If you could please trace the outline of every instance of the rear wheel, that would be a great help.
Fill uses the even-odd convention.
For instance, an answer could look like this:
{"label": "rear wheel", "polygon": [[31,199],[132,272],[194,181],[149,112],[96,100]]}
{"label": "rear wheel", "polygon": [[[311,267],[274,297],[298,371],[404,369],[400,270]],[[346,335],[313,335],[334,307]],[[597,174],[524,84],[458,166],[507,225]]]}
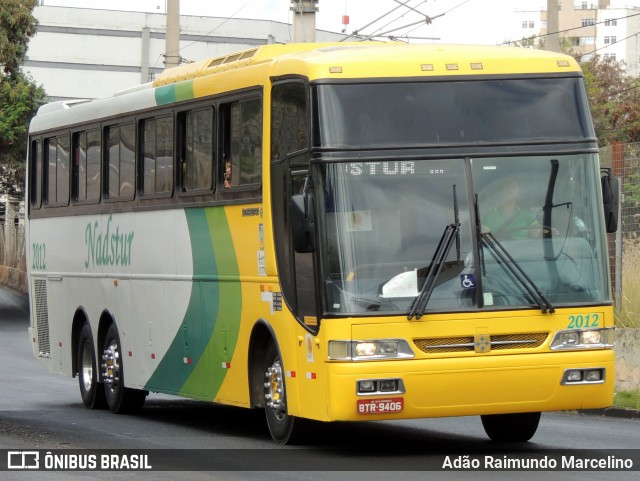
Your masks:
{"label": "rear wheel", "polygon": [[306,439],[306,435],[304,425],[306,420],[289,415],[287,409],[287,402],[284,373],[281,360],[278,352],[272,343],[268,348],[266,357],[267,361],[264,377],[264,401],[267,424],[272,437],[275,442],[279,444],[300,444]]}
{"label": "rear wheel", "polygon": [[485,415],[481,416],[481,420],[486,433],[491,440],[499,442],[525,442],[530,440],[536,432],[541,415],[540,411],[533,413],[523,413],[496,415]]}
{"label": "rear wheel", "polygon": [[88,323],[84,323],[79,336],[77,348],[77,360],[79,387],[83,403],[88,409],[97,409],[106,407],[106,401],[104,388],[102,383],[98,382],[98,375],[96,355],[91,329]]}
{"label": "rear wheel", "polygon": [[147,392],[142,390],[126,388],[124,384],[124,375],[121,344],[117,328],[115,324],[111,324],[108,329],[103,343],[102,366],[102,375],[104,383],[104,390],[107,403],[111,411],[117,414],[135,412],[142,408],[146,398]]}

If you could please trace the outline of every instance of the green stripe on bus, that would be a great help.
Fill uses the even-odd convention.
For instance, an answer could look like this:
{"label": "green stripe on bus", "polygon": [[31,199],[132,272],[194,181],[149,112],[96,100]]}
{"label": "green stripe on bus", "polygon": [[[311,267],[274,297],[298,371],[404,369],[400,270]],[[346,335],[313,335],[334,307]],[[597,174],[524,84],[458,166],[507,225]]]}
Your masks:
{"label": "green stripe on bus", "polygon": [[227,371],[220,366],[230,361],[238,338],[242,297],[240,282],[217,282],[211,279],[232,277],[238,280],[239,270],[236,255],[224,207],[204,209],[189,209],[185,211],[190,237],[193,267],[193,280],[190,300],[183,321],[168,350],[146,385],[146,389],[180,394],[185,396],[212,399],[216,396]]}
{"label": "green stripe on bus", "polygon": [[[213,282],[193,281],[190,299],[183,321],[170,346],[160,363],[148,381],[146,388],[178,393],[193,371],[197,361],[201,356],[205,349],[215,324],[215,316],[208,315],[212,310],[216,312],[219,298],[218,291],[218,284]],[[185,213],[190,237],[194,275],[217,275],[217,268],[212,249],[209,225],[203,209],[186,209]],[[203,306],[211,307],[203,310]]]}
{"label": "green stripe on bus", "polygon": [[194,98],[193,84],[193,80],[188,80],[190,81],[185,81],[175,84],[175,92],[176,100],[179,101],[189,100]]}
{"label": "green stripe on bus", "polygon": [[[236,345],[240,326],[240,318],[242,297],[241,292],[241,286],[239,282],[203,283],[203,304],[205,319],[217,319],[212,334],[208,332],[208,344],[202,356],[197,363],[196,367],[181,390],[186,393],[196,393],[209,399],[215,398],[228,370],[222,367],[223,363],[230,362]],[[239,277],[239,270],[234,246],[224,208],[211,208],[206,210],[206,217],[209,225],[211,242],[210,248],[214,255],[218,274],[225,277]],[[209,297],[214,295],[214,290],[217,302],[210,302]]]}
{"label": "green stripe on bus", "polygon": [[155,97],[157,105],[163,105],[173,103],[177,101],[182,101],[194,98],[193,85],[193,80],[190,80],[159,87],[155,89]]}

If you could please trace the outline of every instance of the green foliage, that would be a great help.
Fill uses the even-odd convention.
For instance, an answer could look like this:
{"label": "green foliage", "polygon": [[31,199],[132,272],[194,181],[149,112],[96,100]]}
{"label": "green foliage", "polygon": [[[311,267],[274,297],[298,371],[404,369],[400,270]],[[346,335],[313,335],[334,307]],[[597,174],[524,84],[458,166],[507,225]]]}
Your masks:
{"label": "green foliage", "polygon": [[608,145],[614,142],[634,143],[640,141],[640,81],[636,78],[627,75],[623,63],[597,56],[581,64],[585,77],[586,84],[594,125],[600,146]]}
{"label": "green foliage", "polygon": [[15,75],[26,58],[27,47],[29,38],[36,34],[37,20],[33,17],[32,12],[33,8],[38,4],[37,0],[2,0],[2,5],[0,9],[0,65],[3,65],[5,74],[11,76]]}
{"label": "green foliage", "polygon": [[31,80],[18,70],[10,79],[4,78],[0,84],[0,191],[15,196],[20,196],[24,182],[24,161],[26,157],[26,151],[28,132],[28,124],[38,107],[44,103],[45,91]]}
{"label": "green foliage", "polygon": [[38,107],[44,103],[45,91],[21,71],[20,66],[26,58],[26,53],[29,39],[36,33],[37,22],[31,13],[38,0],[2,0],[0,11],[0,65],[2,69],[0,73],[0,192],[20,197],[24,183],[24,162],[26,155],[28,124]]}

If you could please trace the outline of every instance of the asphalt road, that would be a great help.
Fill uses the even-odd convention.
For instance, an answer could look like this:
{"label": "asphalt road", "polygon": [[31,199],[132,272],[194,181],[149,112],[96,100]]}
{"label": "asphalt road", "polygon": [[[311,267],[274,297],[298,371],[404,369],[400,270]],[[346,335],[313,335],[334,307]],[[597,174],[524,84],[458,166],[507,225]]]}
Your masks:
{"label": "asphalt road", "polygon": [[[28,332],[28,304],[26,298],[10,290],[0,288],[0,456],[5,456],[5,450],[48,450],[52,453],[67,453],[82,449],[96,454],[123,449],[128,453],[151,453],[156,468],[188,469],[184,471],[124,472],[120,471],[90,472],[0,471],[0,480],[102,479],[183,480],[213,479],[280,480],[365,480],[380,479],[493,480],[497,479],[540,480],[640,480],[640,420],[581,415],[574,413],[544,413],[536,437],[524,446],[489,443],[478,417],[367,423],[342,423],[316,426],[315,441],[305,448],[275,446],[269,437],[263,413],[152,394],[141,413],[134,415],[116,415],[104,410],[86,410],[81,403],[77,380],[47,372],[32,355]],[[546,454],[553,456],[567,449],[632,458],[637,471],[563,471],[551,472],[503,471],[432,471],[449,456],[449,461],[488,457],[512,459]],[[194,465],[207,471],[194,471]],[[565,451],[568,455],[579,454],[575,451]]]}

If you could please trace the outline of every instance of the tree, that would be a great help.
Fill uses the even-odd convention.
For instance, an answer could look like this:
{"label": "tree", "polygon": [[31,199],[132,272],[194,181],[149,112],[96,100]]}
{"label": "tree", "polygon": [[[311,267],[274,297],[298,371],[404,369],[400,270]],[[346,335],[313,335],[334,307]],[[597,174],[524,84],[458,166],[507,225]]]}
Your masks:
{"label": "tree", "polygon": [[28,124],[38,107],[44,103],[45,93],[42,87],[36,85],[33,80],[22,72],[20,67],[25,61],[29,39],[36,33],[37,21],[31,12],[37,4],[37,0],[2,0],[2,8],[0,8],[0,171],[0,192],[20,197],[23,193]]}
{"label": "tree", "polygon": [[624,63],[608,58],[603,58],[596,56],[581,64],[584,74],[596,134],[600,145],[605,146],[617,141],[628,143],[640,142],[640,81],[636,78],[626,75]]}

